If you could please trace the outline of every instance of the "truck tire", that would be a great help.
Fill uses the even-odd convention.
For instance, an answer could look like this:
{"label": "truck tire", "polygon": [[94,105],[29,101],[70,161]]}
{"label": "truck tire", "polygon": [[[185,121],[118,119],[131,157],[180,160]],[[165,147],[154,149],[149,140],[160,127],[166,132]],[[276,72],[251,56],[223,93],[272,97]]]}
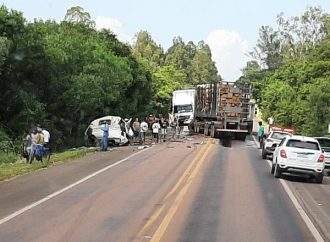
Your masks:
{"label": "truck tire", "polygon": [[214,138],[215,136],[215,129],[213,125],[211,125],[210,134],[211,138]]}
{"label": "truck tire", "polygon": [[209,132],[210,134],[208,126],[205,126],[204,129],[204,134],[205,136],[209,136]]}

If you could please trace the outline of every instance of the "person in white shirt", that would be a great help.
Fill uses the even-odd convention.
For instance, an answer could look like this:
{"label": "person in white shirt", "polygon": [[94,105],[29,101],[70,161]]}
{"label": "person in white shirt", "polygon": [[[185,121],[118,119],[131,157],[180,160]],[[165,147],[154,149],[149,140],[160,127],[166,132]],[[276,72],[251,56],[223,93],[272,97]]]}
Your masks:
{"label": "person in white shirt", "polygon": [[269,129],[268,131],[270,131],[274,124],[274,119],[271,115],[268,119]]}
{"label": "person in white shirt", "polygon": [[45,148],[49,148],[50,135],[49,131],[45,130],[44,128],[42,131],[42,132],[44,136],[44,146]]}
{"label": "person in white shirt", "polygon": [[159,141],[159,129],[161,128],[158,120],[157,120],[153,123],[152,127],[153,137],[153,141],[154,139],[153,143],[158,143]]}
{"label": "person in white shirt", "polygon": [[142,144],[145,144],[146,133],[148,129],[148,124],[144,121],[142,121],[140,125],[140,139]]}

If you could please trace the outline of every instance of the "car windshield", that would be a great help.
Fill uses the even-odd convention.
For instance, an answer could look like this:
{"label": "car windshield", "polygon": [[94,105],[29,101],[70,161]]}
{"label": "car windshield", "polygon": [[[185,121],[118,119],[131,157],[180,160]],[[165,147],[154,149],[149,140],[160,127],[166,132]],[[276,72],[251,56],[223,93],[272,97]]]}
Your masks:
{"label": "car windshield", "polygon": [[310,141],[306,141],[291,139],[287,142],[286,146],[289,147],[305,149],[316,150],[320,150],[319,147],[318,143]]}
{"label": "car windshield", "polygon": [[324,147],[330,147],[330,139],[322,138],[317,138],[318,142],[319,142],[321,147],[323,148]]}
{"label": "car windshield", "polygon": [[271,136],[272,140],[273,139],[281,140],[285,137],[289,135],[287,133],[277,132],[273,132]]}

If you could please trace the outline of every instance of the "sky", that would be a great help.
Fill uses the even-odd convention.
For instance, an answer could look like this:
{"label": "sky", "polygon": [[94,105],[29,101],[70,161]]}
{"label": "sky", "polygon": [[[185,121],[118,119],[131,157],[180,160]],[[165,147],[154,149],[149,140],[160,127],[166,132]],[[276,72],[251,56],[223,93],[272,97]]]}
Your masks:
{"label": "sky", "polygon": [[276,26],[276,16],[283,11],[285,17],[299,16],[310,6],[319,6],[326,12],[330,13],[330,0],[324,0],[227,0],[161,0],[92,0],[0,0],[6,7],[21,11],[26,19],[30,21],[34,19],[52,19],[58,21],[62,21],[68,8],[75,6],[81,6],[88,12],[96,23],[97,28],[109,28],[115,33],[121,41],[133,43],[135,34],[141,30],[145,30],[149,32],[154,40],[163,47],[165,51],[171,46],[174,37],[181,36],[185,42],[192,41],[196,44],[202,40],[210,46],[213,60],[216,64],[219,74],[226,80],[235,82],[241,75],[241,70],[249,59],[248,54],[257,43],[259,28],[263,25]]}

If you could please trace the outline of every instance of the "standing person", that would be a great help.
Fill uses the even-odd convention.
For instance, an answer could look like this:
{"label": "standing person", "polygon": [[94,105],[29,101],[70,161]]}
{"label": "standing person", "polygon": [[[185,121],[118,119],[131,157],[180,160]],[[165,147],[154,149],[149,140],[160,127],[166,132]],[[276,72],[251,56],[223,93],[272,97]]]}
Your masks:
{"label": "standing person", "polygon": [[42,160],[42,156],[44,152],[44,136],[42,132],[42,130],[39,126],[39,128],[37,128],[36,147],[35,154],[37,160],[43,161]]}
{"label": "standing person", "polygon": [[160,120],[160,124],[161,130],[160,137],[161,135],[160,139],[163,140],[164,143],[166,140],[167,128],[167,124],[166,120],[162,117]]}
{"label": "standing person", "polygon": [[138,119],[139,118],[136,118],[132,125],[133,130],[134,134],[134,142],[135,142],[137,141],[139,137],[140,127],[140,123]]}
{"label": "standing person", "polygon": [[26,158],[26,161],[29,162],[31,157],[32,151],[32,137],[30,132],[27,132],[26,135],[23,140],[23,157]]}
{"label": "standing person", "polygon": [[258,140],[260,144],[260,148],[262,148],[263,138],[264,138],[265,130],[263,125],[261,121],[259,121],[258,137]]}
{"label": "standing person", "polygon": [[31,164],[34,158],[36,148],[37,144],[38,133],[36,128],[31,134],[31,143],[32,141],[31,148],[31,152],[29,160],[30,165]]}
{"label": "standing person", "polygon": [[158,143],[159,141],[159,129],[161,128],[158,120],[156,120],[152,125],[153,141],[153,143]]}
{"label": "standing person", "polygon": [[129,119],[127,118],[124,119],[125,127],[125,132],[127,137],[129,141],[129,144],[132,145],[133,145],[134,132],[133,131],[131,127],[131,124],[132,118]]}
{"label": "standing person", "polygon": [[148,129],[148,125],[146,121],[143,120],[140,125],[140,142],[144,145],[145,143],[146,133]]}
{"label": "standing person", "polygon": [[268,131],[269,133],[274,124],[274,120],[273,116],[271,116],[268,118],[268,121],[269,127]]}
{"label": "standing person", "polygon": [[42,132],[44,136],[44,148],[49,148],[50,136],[49,130],[48,132],[46,129],[43,129]]}
{"label": "standing person", "polygon": [[101,151],[107,151],[108,145],[109,129],[109,127],[110,121],[107,121],[101,129],[103,132],[103,134],[101,144]]}

